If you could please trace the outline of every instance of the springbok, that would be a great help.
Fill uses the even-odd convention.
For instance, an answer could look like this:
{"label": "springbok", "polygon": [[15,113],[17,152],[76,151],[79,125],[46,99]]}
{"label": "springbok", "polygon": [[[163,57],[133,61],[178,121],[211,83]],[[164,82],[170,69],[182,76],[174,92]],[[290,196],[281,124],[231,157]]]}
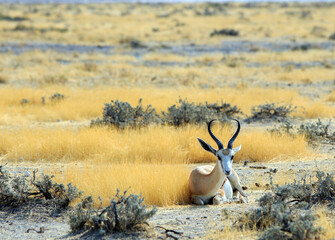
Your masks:
{"label": "springbok", "polygon": [[[191,200],[193,204],[202,205],[212,203],[216,205],[238,199],[243,202],[247,202],[247,196],[242,189],[237,173],[232,169],[232,165],[234,154],[241,149],[241,144],[238,148],[233,148],[233,143],[238,135],[240,130],[240,123],[237,119],[233,119],[237,122],[238,126],[237,130],[233,136],[229,141],[226,149],[217,137],[211,132],[211,123],[215,120],[211,120],[208,124],[208,131],[210,135],[216,143],[218,147],[218,151],[203,140],[197,137],[197,139],[202,147],[213,154],[217,157],[217,161],[215,167],[208,165],[196,167],[191,173],[189,179],[189,188],[191,196]],[[245,199],[238,195],[240,193]]]}

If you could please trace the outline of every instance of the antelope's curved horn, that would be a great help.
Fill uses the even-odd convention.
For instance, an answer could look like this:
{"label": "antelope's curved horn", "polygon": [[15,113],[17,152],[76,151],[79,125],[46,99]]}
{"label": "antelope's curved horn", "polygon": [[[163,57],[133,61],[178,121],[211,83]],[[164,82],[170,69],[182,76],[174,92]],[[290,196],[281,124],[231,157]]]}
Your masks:
{"label": "antelope's curved horn", "polygon": [[208,131],[210,135],[216,143],[217,145],[219,150],[224,148],[223,145],[219,139],[217,138],[216,137],[212,132],[210,127],[211,125],[211,123],[215,120],[211,120],[208,124]]}
{"label": "antelope's curved horn", "polygon": [[233,143],[238,135],[240,130],[240,122],[236,119],[232,119],[235,120],[237,122],[238,126],[238,127],[235,133],[229,141],[228,144],[227,148],[230,149],[234,148],[233,147]]}

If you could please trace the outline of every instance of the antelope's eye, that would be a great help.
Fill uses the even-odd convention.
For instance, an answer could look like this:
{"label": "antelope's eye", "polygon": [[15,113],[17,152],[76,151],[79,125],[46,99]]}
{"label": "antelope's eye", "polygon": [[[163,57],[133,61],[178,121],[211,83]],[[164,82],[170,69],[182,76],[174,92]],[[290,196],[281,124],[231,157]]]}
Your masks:
{"label": "antelope's eye", "polygon": [[233,160],[234,156],[231,156],[231,160]]}

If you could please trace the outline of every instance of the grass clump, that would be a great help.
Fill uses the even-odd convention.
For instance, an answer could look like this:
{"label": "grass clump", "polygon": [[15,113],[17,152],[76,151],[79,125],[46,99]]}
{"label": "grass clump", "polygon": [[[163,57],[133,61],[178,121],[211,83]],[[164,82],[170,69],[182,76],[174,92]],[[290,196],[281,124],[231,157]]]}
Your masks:
{"label": "grass clump", "polygon": [[261,105],[255,106],[252,107],[252,116],[245,120],[248,122],[261,121],[267,121],[271,120],[276,121],[282,121],[287,118],[289,114],[296,110],[296,106],[293,106],[290,104],[286,106],[284,105],[278,106],[274,103],[269,104],[269,103]]}
{"label": "grass clump", "polygon": [[143,224],[158,211],[155,206],[149,211],[144,203],[144,198],[135,194],[128,195],[126,190],[122,195],[118,189],[115,196],[107,207],[100,209],[96,209],[93,207],[94,199],[90,196],[83,199],[81,203],[79,203],[69,215],[69,223],[72,230],[73,231],[92,229],[100,230],[101,233],[110,233],[114,231],[118,231],[120,232],[134,229]]}
{"label": "grass clump", "polygon": [[140,99],[138,104],[136,107],[132,107],[128,102],[124,102],[117,100],[116,101],[112,100],[111,103],[106,103],[103,112],[103,120],[99,119],[91,121],[91,126],[104,125],[110,126],[114,126],[118,128],[135,127],[133,128],[139,127],[143,127],[148,125],[157,121],[157,116],[155,108],[150,105],[148,105],[145,109],[142,105],[142,99]]}
{"label": "grass clump", "polygon": [[181,126],[187,124],[201,124],[205,122],[209,122],[212,119],[217,119],[222,122],[226,122],[231,117],[236,114],[241,113],[239,109],[235,106],[231,106],[230,104],[226,103],[221,103],[221,105],[216,103],[210,104],[207,102],[204,104],[201,103],[197,104],[188,102],[187,99],[183,100],[180,97],[179,102],[179,106],[174,105],[168,108],[167,112],[162,112],[162,121],[170,125],[177,126]]}
{"label": "grass clump", "polygon": [[259,207],[248,212],[244,216],[239,218],[238,223],[238,227],[245,229],[253,229],[265,231],[259,239],[319,239],[323,232],[321,227],[316,226],[316,219],[310,208],[315,204],[328,203],[333,207],[335,198],[335,183],[332,176],[323,172],[317,171],[317,181],[313,183],[305,177],[298,181],[280,186],[273,186],[270,193],[267,193],[258,200]]}

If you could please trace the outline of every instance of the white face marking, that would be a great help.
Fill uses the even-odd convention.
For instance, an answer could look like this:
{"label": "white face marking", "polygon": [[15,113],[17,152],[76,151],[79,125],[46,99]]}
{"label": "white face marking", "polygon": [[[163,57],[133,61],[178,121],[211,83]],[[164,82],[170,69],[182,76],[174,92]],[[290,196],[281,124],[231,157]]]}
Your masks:
{"label": "white face marking", "polygon": [[232,164],[232,157],[234,156],[235,152],[234,150],[230,149],[222,149],[218,151],[217,152],[217,156],[219,161],[220,161],[224,174],[228,176],[231,174]]}

